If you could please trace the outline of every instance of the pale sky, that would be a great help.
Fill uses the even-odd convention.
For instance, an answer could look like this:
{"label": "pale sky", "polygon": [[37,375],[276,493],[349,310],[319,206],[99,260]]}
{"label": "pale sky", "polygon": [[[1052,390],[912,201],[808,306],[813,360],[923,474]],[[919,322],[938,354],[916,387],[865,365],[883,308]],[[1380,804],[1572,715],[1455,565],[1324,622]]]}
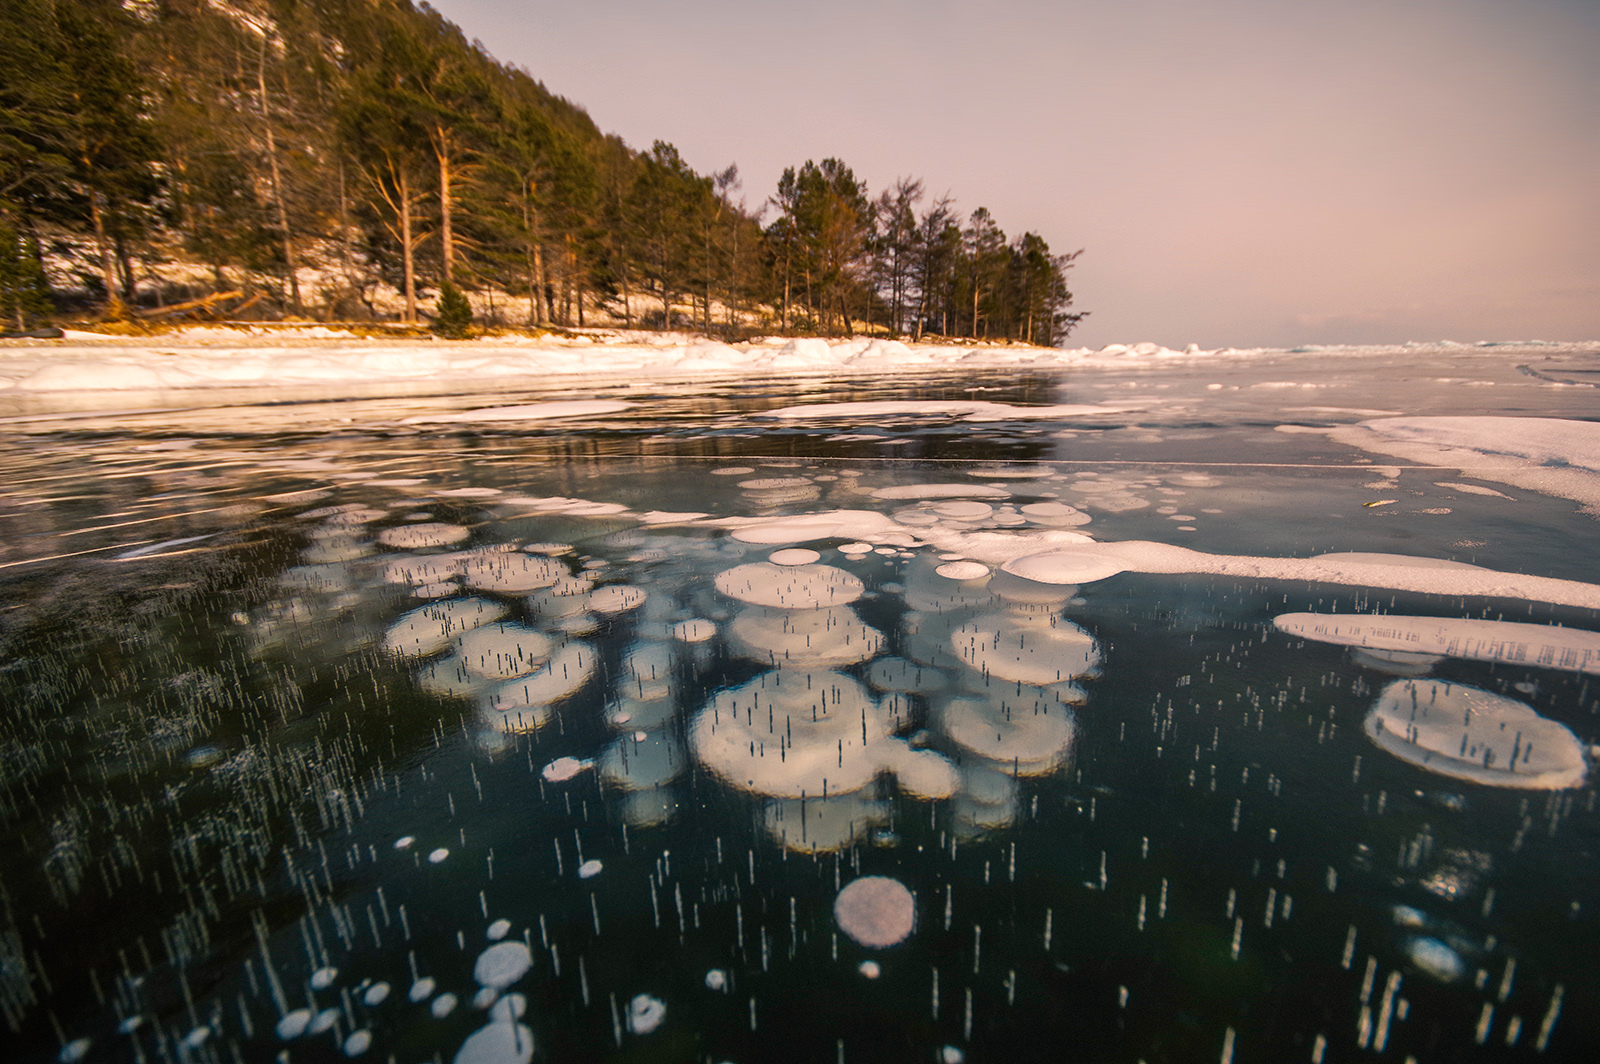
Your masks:
{"label": "pale sky", "polygon": [[1086,249],[1070,276],[1078,308],[1092,313],[1068,341],[1072,346],[1143,341],[1209,347],[1452,339],[1600,339],[1600,4],[1594,0],[683,0],[433,0],[436,7],[498,58],[521,66],[637,149],[666,139],[702,174],[737,162],[751,207],[771,196],[783,167],[835,155],[877,192],[907,174],[954,196],[963,215],[986,205],[1010,237],[1033,228],[1058,252]]}

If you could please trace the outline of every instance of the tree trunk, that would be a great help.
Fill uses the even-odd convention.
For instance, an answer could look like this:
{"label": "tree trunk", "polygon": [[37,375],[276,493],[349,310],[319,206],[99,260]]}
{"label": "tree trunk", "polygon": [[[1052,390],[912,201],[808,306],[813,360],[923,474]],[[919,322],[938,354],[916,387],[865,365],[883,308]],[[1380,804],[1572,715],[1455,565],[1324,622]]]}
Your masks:
{"label": "tree trunk", "polygon": [[104,202],[98,189],[90,189],[90,209],[97,244],[100,252],[102,279],[106,295],[105,315],[114,320],[120,320],[126,316],[127,309],[119,293],[116,274],[115,252],[107,232]]}
{"label": "tree trunk", "polygon": [[447,282],[453,281],[454,242],[453,237],[453,197],[451,185],[452,178],[449,131],[441,127],[436,127],[436,155],[438,163],[440,188],[441,249],[443,278]]}
{"label": "tree trunk", "polygon": [[399,175],[400,218],[404,276],[405,318],[406,324],[415,324],[417,319],[414,252],[411,211],[412,199],[408,174],[402,169]]}
{"label": "tree trunk", "polygon": [[272,195],[275,203],[278,224],[280,229],[292,311],[297,316],[301,315],[302,307],[297,275],[297,261],[283,195],[281,174],[276,149],[272,121],[268,112],[264,72],[266,40],[263,36],[258,63],[258,107],[263,121],[269,165]]}

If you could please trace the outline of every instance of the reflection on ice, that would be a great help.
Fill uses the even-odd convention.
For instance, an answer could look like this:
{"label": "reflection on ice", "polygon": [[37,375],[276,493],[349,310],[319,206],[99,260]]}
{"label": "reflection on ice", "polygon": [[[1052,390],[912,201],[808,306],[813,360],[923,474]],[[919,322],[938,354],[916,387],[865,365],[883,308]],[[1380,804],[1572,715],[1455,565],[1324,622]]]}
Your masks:
{"label": "reflection on ice", "polygon": [[1493,786],[1526,789],[1557,789],[1579,785],[1587,773],[1582,745],[1567,727],[1543,717],[1525,703],[1473,687],[1432,680],[1397,680],[1384,688],[1364,722],[1367,735],[1383,749],[1418,767],[1447,776]]}

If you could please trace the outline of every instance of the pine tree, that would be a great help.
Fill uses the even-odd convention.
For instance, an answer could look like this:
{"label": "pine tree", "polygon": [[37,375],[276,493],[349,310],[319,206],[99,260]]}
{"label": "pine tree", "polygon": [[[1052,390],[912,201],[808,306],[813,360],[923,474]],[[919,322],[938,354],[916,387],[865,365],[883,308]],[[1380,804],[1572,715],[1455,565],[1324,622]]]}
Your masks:
{"label": "pine tree", "polygon": [[468,338],[473,318],[472,307],[465,295],[452,281],[442,281],[433,331],[446,339],[459,340]]}

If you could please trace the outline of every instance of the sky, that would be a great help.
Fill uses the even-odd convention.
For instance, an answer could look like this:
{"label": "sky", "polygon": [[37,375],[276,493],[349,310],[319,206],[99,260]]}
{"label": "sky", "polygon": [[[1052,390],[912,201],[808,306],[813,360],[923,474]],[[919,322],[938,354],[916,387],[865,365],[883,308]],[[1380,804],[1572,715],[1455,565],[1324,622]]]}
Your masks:
{"label": "sky", "polygon": [[1088,346],[1153,340],[1170,347],[1511,339],[1600,339],[1600,0],[963,0],[434,0],[434,6],[501,60],[521,66],[637,149],[669,140],[701,174],[737,163],[751,209],[772,195],[783,167],[839,157],[876,193],[905,175],[920,178],[930,193],[951,193],[963,214],[985,205],[1011,237],[1034,229],[1059,253],[1084,249],[1069,277],[1078,309],[1091,312],[1068,342]]}

